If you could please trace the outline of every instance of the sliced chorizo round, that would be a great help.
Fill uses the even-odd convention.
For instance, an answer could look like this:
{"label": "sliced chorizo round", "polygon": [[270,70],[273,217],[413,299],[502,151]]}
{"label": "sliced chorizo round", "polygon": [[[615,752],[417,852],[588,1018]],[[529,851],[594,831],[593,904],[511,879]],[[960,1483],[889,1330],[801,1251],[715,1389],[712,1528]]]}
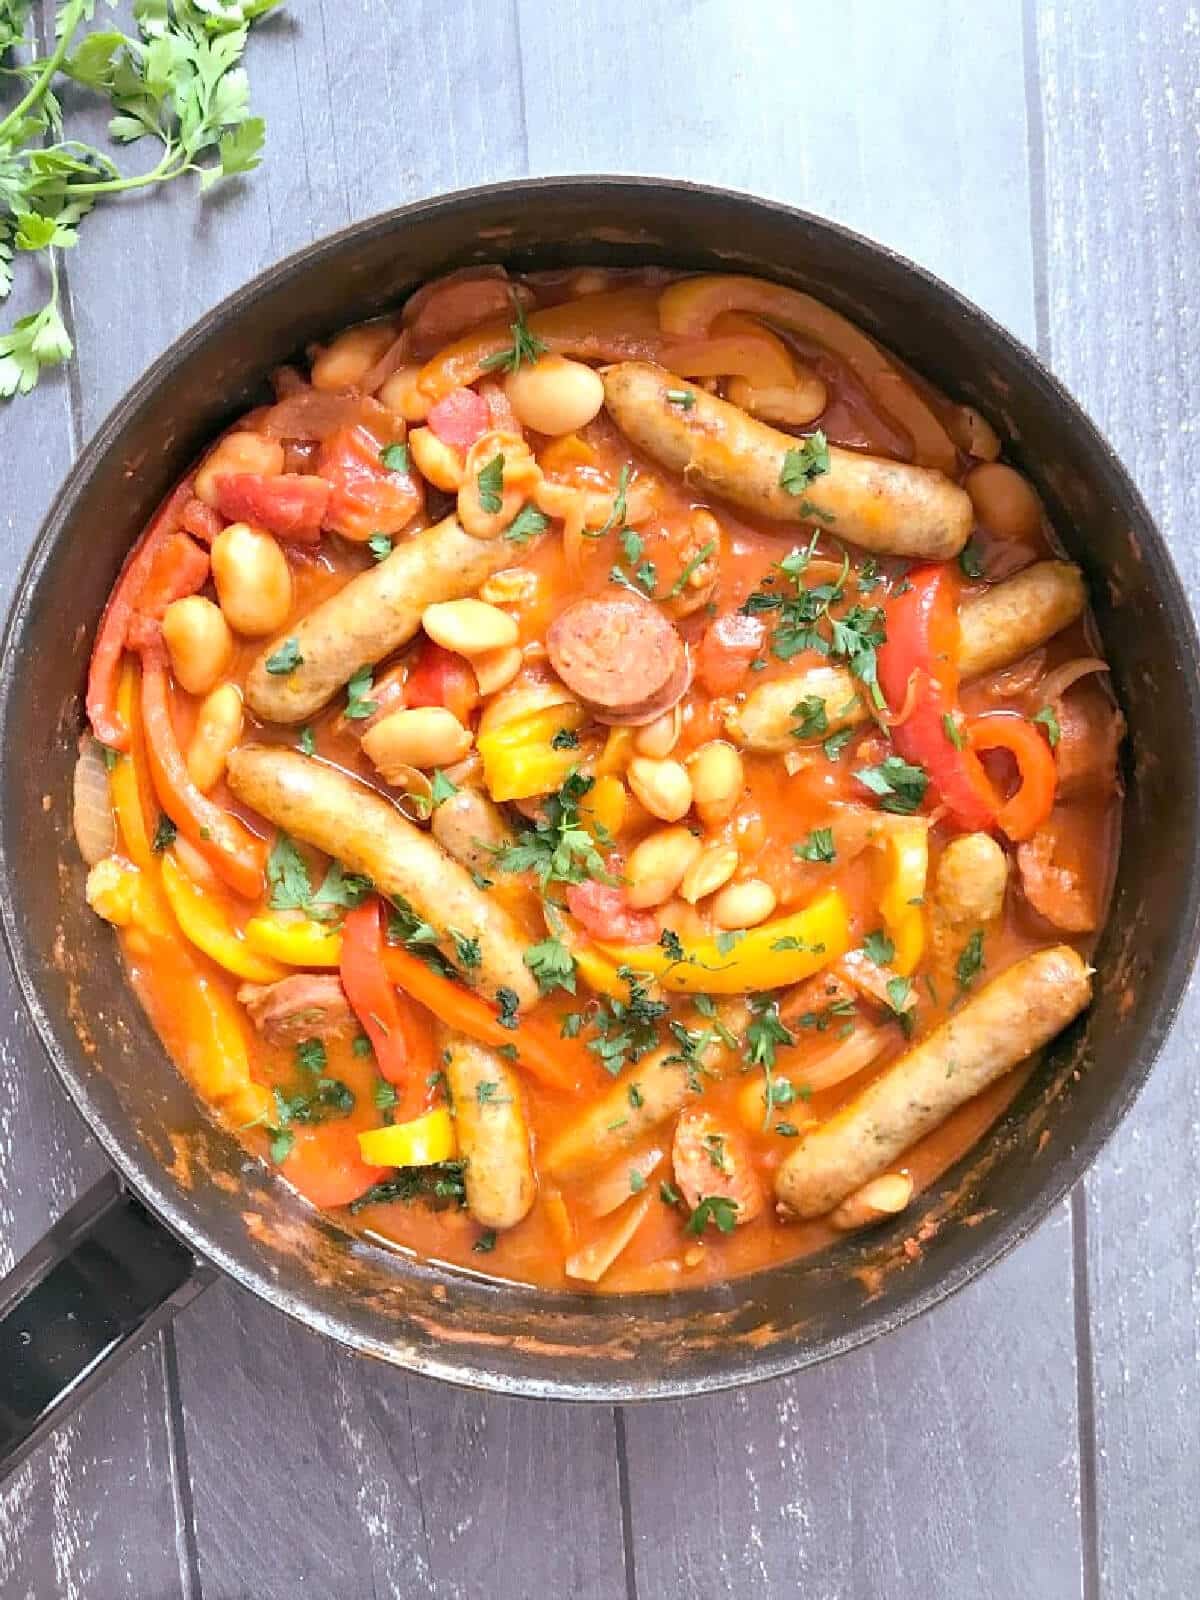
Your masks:
{"label": "sliced chorizo round", "polygon": [[632,724],[651,721],[675,704],[686,691],[692,674],[687,650],[675,626],[649,601],[632,593],[585,598],[567,607],[554,621],[547,633],[547,649],[551,663],[560,678],[603,722]]}

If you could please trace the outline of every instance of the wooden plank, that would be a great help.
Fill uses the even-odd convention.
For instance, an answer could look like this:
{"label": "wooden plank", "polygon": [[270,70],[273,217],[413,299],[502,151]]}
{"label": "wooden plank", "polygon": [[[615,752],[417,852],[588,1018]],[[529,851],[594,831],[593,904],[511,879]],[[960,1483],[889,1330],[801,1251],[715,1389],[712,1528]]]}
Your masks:
{"label": "wooden plank", "polygon": [[289,1597],[315,1586],[319,1592],[407,1597],[529,1593],[620,1600],[626,1593],[611,1409],[545,1405],[478,1396],[355,1359],[230,1286],[221,1285],[203,1298],[179,1324],[178,1335],[203,1589],[206,1600]]}
{"label": "wooden plank", "polygon": [[[1018,1258],[945,1308],[875,1348],[796,1381],[705,1401],[623,1413],[638,1591],[687,1595],[879,1594],[921,1589],[1007,1596],[1075,1592],[1081,1568],[1070,1220],[1061,1215]],[[974,8],[969,29],[951,5],[905,10],[872,0],[828,8],[760,8],[728,0],[698,8],[661,8],[649,48],[644,7],[632,0],[606,6],[603,29],[585,4],[559,8],[548,18],[534,0],[520,0],[531,169],[667,171],[765,193],[860,227],[945,276],[1032,343],[1035,331],[1021,19],[1016,5],[992,2]],[[816,60],[832,66],[823,88],[796,68]]]}
{"label": "wooden plank", "polygon": [[[1200,319],[1191,278],[1200,213],[1196,179],[1200,163],[1200,19],[1194,5],[1172,0],[1148,14],[1091,0],[1057,0],[1034,11],[1030,48],[1044,107],[1044,207],[1047,247],[1046,322],[1051,363],[1095,417],[1135,475],[1166,535],[1194,604],[1200,600],[1200,443],[1195,420],[1200,410]],[[1099,1541],[1095,1592],[1108,1595],[1177,1596],[1200,1591],[1200,1536],[1191,1510],[1200,1494],[1197,1416],[1200,1412],[1200,1209],[1195,1180],[1200,1149],[1200,991],[1194,984],[1177,1027],[1135,1111],[1087,1180],[1086,1260],[1095,1394],[1095,1518]]]}

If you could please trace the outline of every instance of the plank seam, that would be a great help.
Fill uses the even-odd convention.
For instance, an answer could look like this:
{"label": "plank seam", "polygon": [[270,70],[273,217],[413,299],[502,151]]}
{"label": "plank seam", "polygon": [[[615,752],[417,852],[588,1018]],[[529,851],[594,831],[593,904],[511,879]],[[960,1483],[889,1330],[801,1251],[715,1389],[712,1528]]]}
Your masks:
{"label": "plank seam", "polygon": [[526,100],[525,68],[523,51],[521,21],[521,0],[513,0],[513,18],[517,65],[517,99],[523,154],[523,172],[530,173],[530,147]]}
{"label": "plank seam", "polygon": [[159,1335],[161,1362],[166,1399],[166,1437],[172,1472],[172,1495],[175,1512],[175,1536],[183,1600],[203,1600],[195,1520],[177,1350],[172,1327],[166,1326]]}
{"label": "plank seam", "polygon": [[1046,186],[1046,134],[1043,113],[1041,79],[1037,41],[1036,0],[1022,0],[1024,75],[1026,107],[1026,135],[1036,347],[1038,354],[1047,361],[1050,355],[1048,237]]}
{"label": "plank seam", "polygon": [[625,1422],[623,1406],[614,1406],[614,1425],[625,1578],[626,1600],[638,1600],[636,1565],[633,1541],[633,1520]]}

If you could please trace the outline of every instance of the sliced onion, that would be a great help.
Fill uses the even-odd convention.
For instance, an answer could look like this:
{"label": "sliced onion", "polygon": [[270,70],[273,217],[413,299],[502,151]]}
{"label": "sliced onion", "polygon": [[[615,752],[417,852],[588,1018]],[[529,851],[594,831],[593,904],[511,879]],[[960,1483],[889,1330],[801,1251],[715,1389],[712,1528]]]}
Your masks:
{"label": "sliced onion", "polygon": [[339,429],[362,421],[364,414],[364,398],[356,393],[319,391],[307,385],[280,400],[266,411],[261,423],[261,431],[270,437],[324,440]]}
{"label": "sliced onion", "polygon": [[904,699],[898,712],[882,711],[877,713],[878,720],[885,728],[894,729],[908,720],[916,709],[918,692],[922,675],[918,669],[914,669],[909,675],[906,685]]}
{"label": "sliced onion", "polygon": [[856,1024],[853,1033],[805,1061],[802,1068],[792,1065],[790,1061],[781,1061],[785,1074],[795,1087],[821,1092],[865,1070],[875,1062],[892,1040],[888,1029],[860,1022]]}
{"label": "sliced onion", "polygon": [[382,386],[404,363],[408,356],[410,337],[407,329],[402,331],[375,364],[364,376],[359,386],[365,394],[375,394]]}
{"label": "sliced onion", "polygon": [[113,810],[103,746],[90,734],[85,734],[81,739],[73,780],[73,827],[81,856],[89,868],[113,852],[116,845],[116,824]]}
{"label": "sliced onion", "polygon": [[597,1238],[566,1259],[564,1270],[567,1276],[594,1284],[605,1274],[629,1244],[646,1215],[652,1200],[650,1193],[644,1193],[622,1213],[617,1215]]}
{"label": "sliced onion", "polygon": [[1107,663],[1098,658],[1080,658],[1070,660],[1053,669],[1046,675],[1038,690],[1044,702],[1049,703],[1059,699],[1075,682],[1092,673],[1110,671]]}
{"label": "sliced onion", "polygon": [[[593,1213],[598,1216],[607,1216],[620,1207],[635,1192],[641,1189],[663,1160],[665,1153],[662,1148],[652,1147],[633,1156],[617,1162],[603,1172],[593,1184],[588,1200]],[[635,1186],[634,1174],[642,1180]]]}

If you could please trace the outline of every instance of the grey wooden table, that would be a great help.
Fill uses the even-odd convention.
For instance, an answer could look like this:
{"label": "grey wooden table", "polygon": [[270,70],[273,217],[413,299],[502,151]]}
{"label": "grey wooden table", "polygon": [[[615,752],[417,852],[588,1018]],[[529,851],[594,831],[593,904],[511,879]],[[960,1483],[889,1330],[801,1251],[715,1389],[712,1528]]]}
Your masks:
{"label": "grey wooden table", "polygon": [[[830,1597],[1185,1597],[1200,1594],[1200,1009],[1195,992],[1147,1092],[1087,1182],[1026,1246],[956,1300],[878,1345],[797,1379],[696,1403],[591,1409],[483,1399],[352,1360],[242,1293],[219,1285],[125,1367],[0,1492],[0,1595],[16,1597],[526,1597]],[[680,175],[762,192],[858,226],[940,273],[1040,349],[1107,431],[1147,494],[1194,593],[1200,581],[1200,303],[1200,11],[1186,0],[848,0],[826,7],[741,0],[407,0],[294,0],[251,46],[254,99],[270,125],[264,169],[206,206],[177,191],[98,212],[66,274],[79,365],[1,414],[0,576],[5,596],[59,479],[115,399],[179,331],[244,279],[318,235],[393,204],[466,184],[529,173],[605,171]],[[99,1154],[54,1086],[6,976],[0,996],[0,1269],[5,1269],[102,1169]]]}

